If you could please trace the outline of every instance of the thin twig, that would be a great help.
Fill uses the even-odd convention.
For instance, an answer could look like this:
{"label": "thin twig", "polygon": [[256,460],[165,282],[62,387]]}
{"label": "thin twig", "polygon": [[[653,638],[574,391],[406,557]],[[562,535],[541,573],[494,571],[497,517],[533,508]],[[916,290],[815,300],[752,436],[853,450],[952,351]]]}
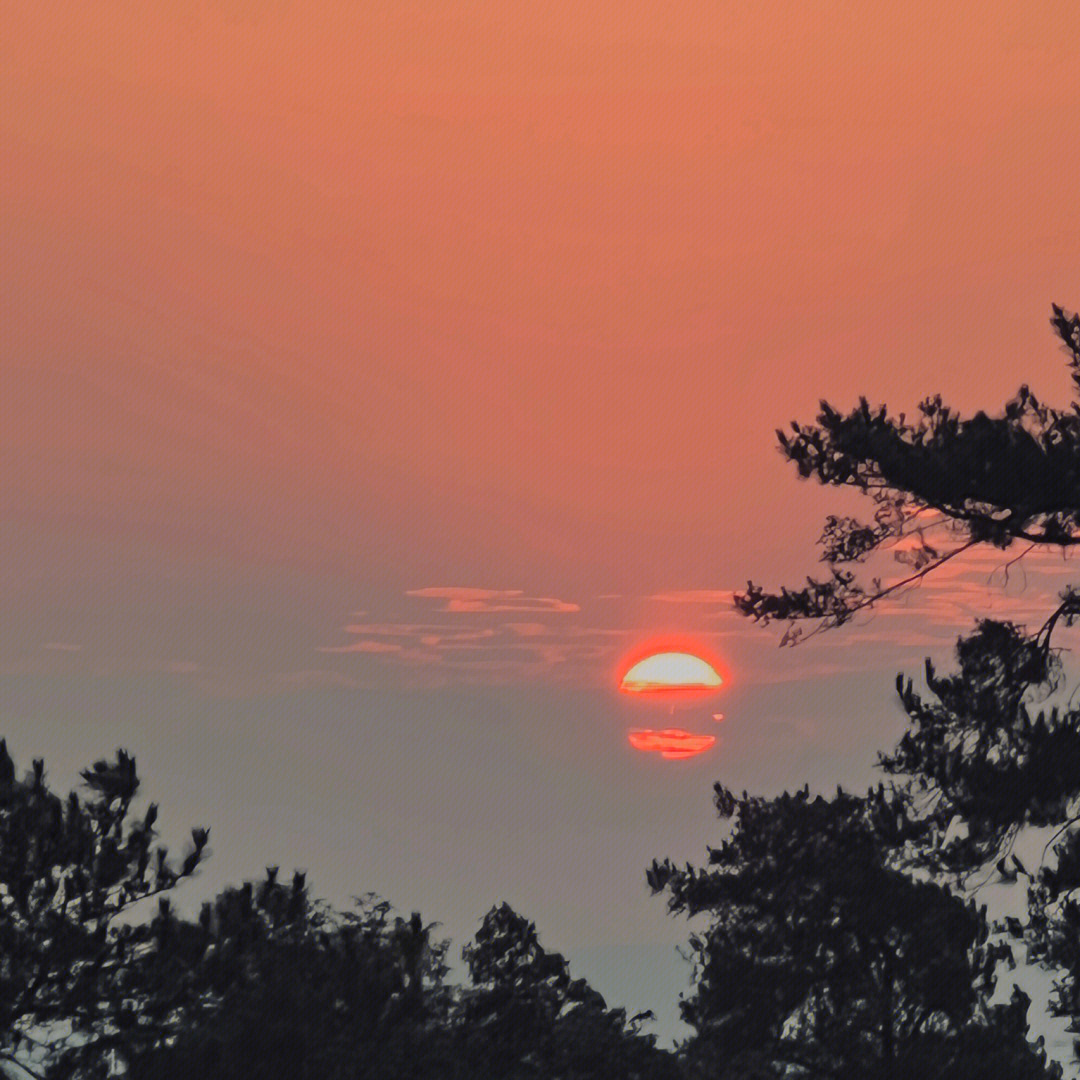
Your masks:
{"label": "thin twig", "polygon": [[[1009,582],[1009,571],[1010,567],[1021,560],[1037,546],[1033,541],[1025,550],[1006,562],[1002,568],[1005,587]],[[998,572],[996,570],[991,572],[987,579],[987,584],[989,585],[994,573]],[[1026,573],[1025,575],[1025,589],[1026,587]]]}
{"label": "thin twig", "polygon": [[863,609],[871,606],[892,593],[906,586],[916,584],[929,574],[951,559],[981,542],[973,539],[968,541],[964,544],[917,571],[908,577],[894,583],[865,598],[850,608],[845,615],[845,619]]}
{"label": "thin twig", "polygon": [[1069,828],[1080,821],[1080,815],[1070,819],[1063,824],[1045,844],[1040,861],[1040,866],[1045,859],[1047,852],[1052,844]]}

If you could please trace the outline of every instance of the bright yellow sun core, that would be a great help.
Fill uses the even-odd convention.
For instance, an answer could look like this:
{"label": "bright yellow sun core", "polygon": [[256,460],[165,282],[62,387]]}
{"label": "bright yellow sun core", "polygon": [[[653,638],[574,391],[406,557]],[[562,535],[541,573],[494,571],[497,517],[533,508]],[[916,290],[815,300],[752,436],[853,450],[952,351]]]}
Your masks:
{"label": "bright yellow sun core", "polygon": [[681,690],[706,690],[719,688],[723,680],[711,665],[699,657],[684,652],[664,652],[654,654],[634,664],[623,677],[620,687],[623,691],[636,693]]}

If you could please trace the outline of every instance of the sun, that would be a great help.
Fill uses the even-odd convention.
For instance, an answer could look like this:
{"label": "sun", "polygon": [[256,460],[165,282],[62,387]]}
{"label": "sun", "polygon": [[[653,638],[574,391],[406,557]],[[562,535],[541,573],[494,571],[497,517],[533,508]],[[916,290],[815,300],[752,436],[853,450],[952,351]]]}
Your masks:
{"label": "sun", "polygon": [[700,692],[719,689],[723,681],[712,665],[700,657],[686,652],[659,652],[646,657],[631,666],[621,679],[620,690],[630,693],[665,693],[691,691]]}

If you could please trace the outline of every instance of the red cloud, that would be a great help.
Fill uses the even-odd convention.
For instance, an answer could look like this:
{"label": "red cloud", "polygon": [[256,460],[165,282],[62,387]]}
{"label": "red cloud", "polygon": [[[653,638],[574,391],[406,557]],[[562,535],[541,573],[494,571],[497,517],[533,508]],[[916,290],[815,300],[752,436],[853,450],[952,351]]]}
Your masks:
{"label": "red cloud", "polygon": [[543,624],[536,622],[511,622],[504,625],[519,637],[527,637],[544,636],[548,631],[547,627]]}
{"label": "red cloud", "polygon": [[464,587],[430,587],[406,591],[406,595],[423,598],[467,601],[479,601],[492,600],[503,597],[522,596],[522,590],[498,590]]}
{"label": "red cloud", "polygon": [[628,737],[631,747],[644,752],[656,752],[666,759],[672,760],[693,757],[711,748],[716,742],[715,736],[707,735],[696,735],[681,729],[667,729],[660,731],[646,729],[630,731]]}
{"label": "red cloud", "polygon": [[395,643],[389,643],[366,639],[346,645],[335,647],[321,647],[318,651],[328,653],[366,653],[375,654],[398,653],[402,651],[402,645]]}
{"label": "red cloud", "polygon": [[670,603],[732,603],[734,594],[733,590],[676,590],[657,593],[646,598],[652,601]]}
{"label": "red cloud", "polygon": [[521,590],[498,590],[462,587],[430,587],[408,591],[406,595],[417,598],[446,600],[446,605],[439,610],[446,612],[463,613],[516,612],[543,612],[566,613],[578,612],[581,608],[576,604],[549,597],[526,597]]}

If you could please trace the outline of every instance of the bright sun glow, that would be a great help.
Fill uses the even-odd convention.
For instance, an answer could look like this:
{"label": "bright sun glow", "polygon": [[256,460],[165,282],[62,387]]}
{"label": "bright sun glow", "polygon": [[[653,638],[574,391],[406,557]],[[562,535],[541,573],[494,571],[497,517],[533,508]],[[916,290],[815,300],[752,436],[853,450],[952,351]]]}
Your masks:
{"label": "bright sun glow", "polygon": [[721,677],[709,663],[699,657],[683,652],[664,652],[654,654],[634,664],[623,677],[620,687],[623,691],[637,693],[657,693],[688,690],[701,691],[719,688],[722,682]]}

